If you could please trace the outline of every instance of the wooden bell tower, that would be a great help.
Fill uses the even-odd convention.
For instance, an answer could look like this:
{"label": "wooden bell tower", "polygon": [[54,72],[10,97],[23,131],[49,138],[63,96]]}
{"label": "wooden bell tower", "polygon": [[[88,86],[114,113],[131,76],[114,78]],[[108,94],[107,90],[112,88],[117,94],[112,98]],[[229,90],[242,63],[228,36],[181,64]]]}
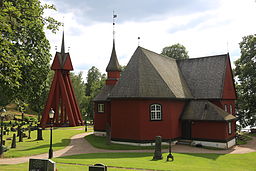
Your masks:
{"label": "wooden bell tower", "polygon": [[49,116],[49,112],[52,108],[55,113],[53,120],[53,125],[56,127],[71,126],[69,127],[83,125],[83,123],[81,115],[76,99],[72,85],[69,72],[74,69],[73,68],[71,60],[69,53],[65,53],[64,37],[64,31],[63,33],[61,49],[61,52],[56,52],[51,69],[55,71],[54,77],[52,82],[51,87],[45,107],[42,116],[40,124],[41,127],[48,127],[50,122]]}

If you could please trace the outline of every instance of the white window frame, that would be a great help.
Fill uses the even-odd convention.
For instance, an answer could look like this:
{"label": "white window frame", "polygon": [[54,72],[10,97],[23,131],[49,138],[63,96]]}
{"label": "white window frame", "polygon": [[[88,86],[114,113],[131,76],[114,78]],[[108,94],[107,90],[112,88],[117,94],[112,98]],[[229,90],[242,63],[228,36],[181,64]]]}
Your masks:
{"label": "white window frame", "polygon": [[233,107],[231,103],[230,106],[230,114],[233,114]]}
{"label": "white window frame", "polygon": [[224,109],[227,113],[228,111],[228,107],[226,103],[224,106]]}
{"label": "white window frame", "polygon": [[232,132],[232,122],[228,122],[228,134],[231,134]]}
{"label": "white window frame", "polygon": [[150,107],[150,120],[153,121],[158,121],[162,120],[162,106],[159,104],[151,104]]}
{"label": "white window frame", "polygon": [[104,104],[98,104],[98,113],[104,113]]}

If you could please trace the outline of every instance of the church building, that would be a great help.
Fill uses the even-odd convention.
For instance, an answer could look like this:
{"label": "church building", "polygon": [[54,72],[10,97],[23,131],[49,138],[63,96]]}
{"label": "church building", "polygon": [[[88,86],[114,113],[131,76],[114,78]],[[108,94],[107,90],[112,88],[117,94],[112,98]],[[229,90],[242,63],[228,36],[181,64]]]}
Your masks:
{"label": "church building", "polygon": [[95,135],[104,135],[109,130],[112,143],[122,143],[138,145],[144,145],[154,142],[156,136],[161,136],[164,142],[170,140],[174,142],[186,140],[193,145],[198,145],[215,147],[220,148],[229,148],[235,144],[236,126],[235,107],[235,100],[237,99],[232,72],[229,54],[187,59],[181,59],[177,60],[166,56],[161,55],[139,46],[135,51],[123,72],[122,71],[118,61],[115,49],[115,41],[113,41],[113,48],[109,63],[106,68],[107,78],[105,85],[99,93],[94,99],[94,124]]}

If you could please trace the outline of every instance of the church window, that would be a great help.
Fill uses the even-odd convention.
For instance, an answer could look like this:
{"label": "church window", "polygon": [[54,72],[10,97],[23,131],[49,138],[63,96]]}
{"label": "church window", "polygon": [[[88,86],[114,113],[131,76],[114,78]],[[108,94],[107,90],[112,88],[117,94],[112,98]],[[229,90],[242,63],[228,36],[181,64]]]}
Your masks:
{"label": "church window", "polygon": [[154,121],[157,120],[162,120],[162,108],[161,110],[162,106],[159,104],[154,104],[150,105],[150,120]]}
{"label": "church window", "polygon": [[104,104],[98,104],[98,111],[99,113],[103,113],[104,111]]}
{"label": "church window", "polygon": [[226,103],[224,106],[224,109],[227,113],[228,111],[228,107]]}
{"label": "church window", "polygon": [[233,114],[232,107],[231,103],[230,106],[230,114]]}
{"label": "church window", "polygon": [[228,122],[228,134],[231,134],[232,132],[232,123],[230,122]]}

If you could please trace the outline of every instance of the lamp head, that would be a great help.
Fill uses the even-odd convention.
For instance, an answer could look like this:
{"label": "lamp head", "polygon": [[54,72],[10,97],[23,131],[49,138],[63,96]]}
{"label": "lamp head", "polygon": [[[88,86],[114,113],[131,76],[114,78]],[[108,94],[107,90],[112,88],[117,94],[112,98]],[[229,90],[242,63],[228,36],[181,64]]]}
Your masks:
{"label": "lamp head", "polygon": [[54,117],[55,112],[54,111],[51,107],[51,110],[49,112],[49,118],[51,119],[55,118]]}

